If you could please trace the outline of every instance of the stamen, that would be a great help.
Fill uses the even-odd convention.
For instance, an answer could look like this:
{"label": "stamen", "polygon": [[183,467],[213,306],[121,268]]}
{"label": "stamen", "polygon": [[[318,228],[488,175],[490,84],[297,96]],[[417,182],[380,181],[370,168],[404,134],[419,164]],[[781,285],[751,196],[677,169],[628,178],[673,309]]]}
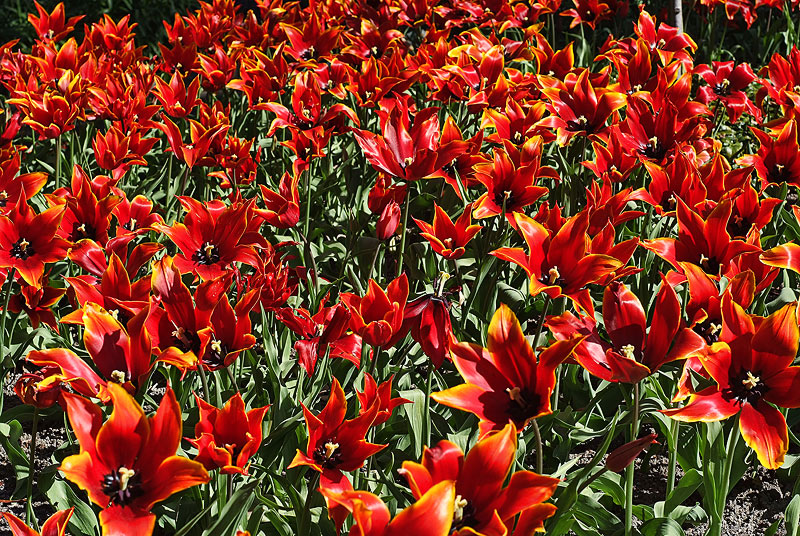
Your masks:
{"label": "stamen", "polygon": [[333,455],[335,451],[339,448],[339,443],[328,442],[324,444],[325,452],[325,457],[326,459],[330,459]]}
{"label": "stamen", "polygon": [[125,491],[128,485],[129,480],[135,475],[135,471],[128,469],[124,467],[121,467],[118,472],[120,477],[120,490]]}
{"label": "stamen", "polygon": [[743,385],[744,385],[746,389],[751,390],[755,388],[760,381],[760,377],[753,375],[751,371],[747,371],[747,377],[741,381]]}
{"label": "stamen", "polygon": [[627,359],[634,360],[634,354],[635,348],[632,344],[623,345],[620,349],[623,356]]}

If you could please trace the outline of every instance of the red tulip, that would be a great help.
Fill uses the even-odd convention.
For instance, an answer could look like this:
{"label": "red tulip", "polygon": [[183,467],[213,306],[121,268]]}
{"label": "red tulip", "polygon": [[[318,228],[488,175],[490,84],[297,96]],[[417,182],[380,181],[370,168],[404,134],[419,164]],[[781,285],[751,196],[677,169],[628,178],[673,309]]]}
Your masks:
{"label": "red tulip", "polygon": [[511,422],[500,430],[485,436],[472,447],[465,457],[461,449],[450,441],[442,440],[436,447],[424,449],[421,463],[405,461],[400,472],[406,477],[414,497],[418,500],[434,486],[443,482],[454,481],[456,495],[451,536],[468,536],[479,534],[529,534],[543,530],[543,521],[555,513],[555,505],[544,503],[554,492],[559,483],[558,479],[540,475],[529,471],[511,472],[517,452],[517,430]]}
{"label": "red tulip", "polygon": [[533,349],[525,339],[516,316],[507,306],[501,305],[494,315],[489,327],[488,349],[472,343],[452,343],[450,349],[452,358],[465,383],[430,396],[439,403],[473,413],[479,418],[481,437],[493,430],[501,430],[511,421],[519,431],[537,417],[551,413],[550,397],[555,385],[555,368],[567,359],[584,337],[580,336],[555,343],[536,356]]}
{"label": "red tulip", "polygon": [[389,348],[405,333],[402,329],[403,319],[409,290],[407,276],[403,273],[400,277],[390,282],[385,292],[373,279],[369,281],[367,293],[362,297],[349,293],[342,293],[341,300],[351,312],[350,325],[354,332],[358,333],[366,343],[374,347]]}
{"label": "red tulip", "polygon": [[800,390],[796,387],[800,381],[800,366],[791,366],[797,354],[800,335],[797,319],[797,303],[788,304],[766,318],[750,316],[726,292],[722,302],[722,328],[719,341],[697,354],[703,367],[716,384],[690,396],[688,404],[683,407],[662,412],[675,419],[691,422],[707,422],[718,421],[739,414],[739,428],[747,444],[755,450],[761,464],[768,469],[776,469],[782,466],[789,445],[786,418],[775,406],[787,408],[800,407]]}
{"label": "red tulip", "polygon": [[[65,536],[68,522],[73,513],[74,507],[67,510],[62,510],[55,513],[46,520],[43,525],[40,533],[29,527],[20,519],[9,513],[2,513],[2,515],[8,523],[13,536]],[[58,5],[63,9],[63,4]]]}
{"label": "red tulip", "polygon": [[188,439],[198,450],[195,460],[201,463],[209,471],[220,468],[222,474],[248,474],[249,459],[259,448],[263,438],[262,423],[269,406],[247,410],[239,392],[227,401],[221,410],[195,396],[200,413],[200,419],[195,428],[196,439]]}
{"label": "red tulip", "polygon": [[66,477],[88,493],[90,500],[102,508],[99,516],[104,535],[131,534],[146,536],[152,534],[157,517],[150,512],[154,505],[177,492],[209,481],[209,475],[200,463],[175,455],[180,443],[182,422],[181,412],[173,391],[168,388],[155,415],[148,418],[135,400],[120,385],[110,384],[108,390],[115,410],[104,424],[101,408],[83,397],[64,392],[64,401],[71,426],[80,445],[80,454],[65,457],[60,469]]}

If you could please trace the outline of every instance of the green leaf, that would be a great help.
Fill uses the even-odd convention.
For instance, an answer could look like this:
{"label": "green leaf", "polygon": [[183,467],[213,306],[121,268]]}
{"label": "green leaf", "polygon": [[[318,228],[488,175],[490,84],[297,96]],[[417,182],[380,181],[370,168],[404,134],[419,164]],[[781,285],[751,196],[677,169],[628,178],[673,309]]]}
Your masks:
{"label": "green leaf", "polygon": [[230,497],[218,518],[216,522],[203,532],[203,536],[229,536],[238,525],[242,517],[246,516],[250,505],[255,498],[254,490],[262,482],[259,480],[254,480],[241,487]]}
{"label": "green leaf", "polygon": [[402,407],[408,418],[413,437],[415,453],[415,459],[418,459],[422,453],[424,438],[425,414],[424,416],[425,398],[425,393],[421,390],[416,389],[412,390],[404,390],[399,393],[401,397],[410,400],[412,404],[404,404]]}
{"label": "green leaf", "polygon": [[681,479],[672,491],[668,496],[664,508],[664,513],[668,515],[673,510],[684,502],[703,482],[703,478],[699,471],[695,469],[690,469]]}
{"label": "green leaf", "polygon": [[65,481],[56,479],[52,484],[45,492],[46,496],[57,510],[67,509],[71,507],[75,507],[74,512],[69,522],[69,527],[70,533],[76,536],[81,535],[89,536],[99,534],[99,528],[96,515],[90,506],[79,498],[72,489]]}
{"label": "green leaf", "polygon": [[679,524],[675,520],[668,518],[655,518],[643,524],[640,529],[642,536],[685,536],[685,533]]}
{"label": "green leaf", "polygon": [[798,526],[800,523],[800,495],[795,495],[787,507],[785,514],[787,536],[798,536]]}

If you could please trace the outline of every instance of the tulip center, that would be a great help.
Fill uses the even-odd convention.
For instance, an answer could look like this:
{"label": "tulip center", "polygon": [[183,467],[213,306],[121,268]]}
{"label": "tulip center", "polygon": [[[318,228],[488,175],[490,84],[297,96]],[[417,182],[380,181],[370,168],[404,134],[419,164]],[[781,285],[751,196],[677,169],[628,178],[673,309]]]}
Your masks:
{"label": "tulip center", "polygon": [[576,132],[584,131],[588,133],[591,133],[590,125],[587,119],[583,114],[576,119],[567,121],[567,129],[571,131]]}
{"label": "tulip center", "polygon": [[509,398],[509,404],[506,410],[507,414],[517,423],[522,424],[540,413],[541,407],[541,403],[539,395],[527,389],[518,387],[506,388]]}
{"label": "tulip center", "polygon": [[126,506],[142,495],[144,491],[141,486],[141,478],[134,470],[122,467],[115,472],[110,473],[104,476],[102,482],[102,487],[103,493],[107,495],[110,503],[121,506]]}
{"label": "tulip center", "polygon": [[14,243],[10,251],[10,256],[20,259],[24,261],[35,254],[35,252],[28,241],[22,237]]}
{"label": "tulip center", "polygon": [[726,96],[730,95],[730,81],[726,79],[720,83],[716,84],[713,88],[714,93],[719,96]]}
{"label": "tulip center", "polygon": [[639,153],[646,157],[646,158],[659,161],[663,159],[666,154],[667,150],[658,138],[657,136],[654,136],[649,139],[647,144],[642,145],[639,150]]}
{"label": "tulip center", "polygon": [[132,231],[136,228],[137,220],[133,218],[132,218],[122,226],[124,230]]}
{"label": "tulip center", "polygon": [[8,199],[8,195],[6,191],[2,190],[1,192],[0,190],[0,207],[5,207],[7,204]]}
{"label": "tulip center", "polygon": [[95,236],[95,229],[91,225],[84,223],[74,222],[72,231],[68,237],[70,241],[74,242],[78,241],[82,239],[91,238]]}
{"label": "tulip center", "polygon": [[770,182],[774,182],[778,183],[787,182],[791,179],[790,169],[785,166],[785,164],[775,163],[772,167],[771,171],[769,175]]}
{"label": "tulip center", "polygon": [[333,439],[330,440],[318,446],[313,453],[313,458],[316,463],[322,467],[330,469],[334,468],[341,462],[342,454],[340,449],[340,445]]}
{"label": "tulip center", "polygon": [[114,383],[122,384],[126,382],[126,373],[122,371],[118,370],[115,370],[111,372],[110,377],[111,381],[116,382]]}
{"label": "tulip center", "polygon": [[455,498],[452,530],[458,530],[462,528],[474,526],[476,524],[475,513],[476,513],[475,508],[468,500],[459,495]]}
{"label": "tulip center", "polygon": [[768,388],[758,375],[749,370],[747,370],[731,378],[730,385],[726,392],[741,404],[747,402],[753,404],[762,398],[766,393]]}
{"label": "tulip center", "polygon": [[714,322],[707,318],[705,321],[694,326],[693,330],[703,338],[708,345],[713,344],[719,340],[719,333],[722,326]]}
{"label": "tulip center", "polygon": [[220,261],[220,254],[218,246],[215,245],[209,242],[205,242],[202,247],[197,250],[192,256],[192,260],[201,265],[209,265],[214,264]]}
{"label": "tulip center", "polygon": [[212,341],[208,346],[203,360],[210,366],[215,367],[222,367],[224,364],[224,359],[228,352],[227,346],[223,342],[213,338]]}
{"label": "tulip center", "polygon": [[190,331],[179,325],[171,334],[174,340],[174,345],[185,353],[191,351],[197,354],[200,349],[200,341],[196,333]]}
{"label": "tulip center", "polygon": [[543,274],[539,281],[543,284],[548,286],[552,286],[554,285],[562,287],[565,285],[566,281],[561,275],[557,266],[552,266],[554,267],[549,268],[546,274]]}
{"label": "tulip center", "polygon": [[626,359],[633,360],[636,358],[634,356],[635,348],[632,344],[628,344],[623,346],[620,349],[621,353]]}
{"label": "tulip center", "polygon": [[505,212],[510,212],[512,207],[514,207],[514,197],[513,192],[509,190],[501,191],[496,191],[493,199],[496,205],[505,209]]}

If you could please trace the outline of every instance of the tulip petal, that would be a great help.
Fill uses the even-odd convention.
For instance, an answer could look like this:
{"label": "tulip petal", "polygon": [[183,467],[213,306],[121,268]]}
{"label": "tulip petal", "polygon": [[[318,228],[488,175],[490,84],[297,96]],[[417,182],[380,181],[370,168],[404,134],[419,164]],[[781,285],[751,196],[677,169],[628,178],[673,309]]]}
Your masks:
{"label": "tulip petal", "polygon": [[783,464],[785,455],[788,449],[788,433],[786,421],[782,413],[774,407],[763,401],[759,401],[754,405],[747,403],[743,404],[739,424],[742,435],[746,443],[755,451],[760,462],[766,469],[779,469]]}
{"label": "tulip petal", "polygon": [[128,507],[117,506],[113,506],[100,512],[99,517],[102,528],[102,532],[103,536],[148,536],[152,535],[157,517],[147,511],[136,510]]}

